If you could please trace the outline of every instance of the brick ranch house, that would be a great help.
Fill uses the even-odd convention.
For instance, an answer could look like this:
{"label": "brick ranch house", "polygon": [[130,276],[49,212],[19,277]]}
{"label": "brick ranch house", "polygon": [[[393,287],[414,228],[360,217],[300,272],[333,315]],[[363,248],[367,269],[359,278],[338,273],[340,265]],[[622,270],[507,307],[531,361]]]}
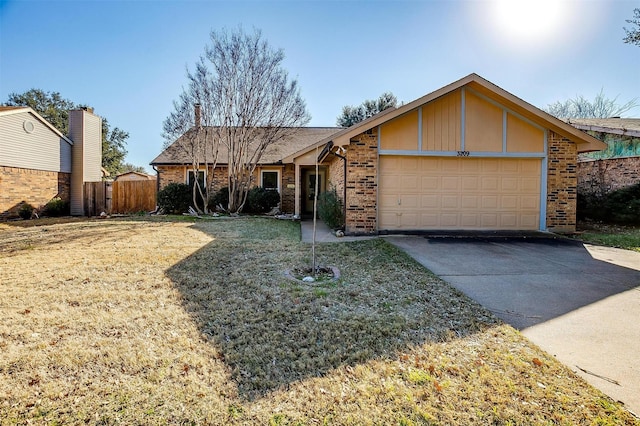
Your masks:
{"label": "brick ranch house", "polygon": [[[575,232],[576,214],[577,153],[600,150],[606,147],[604,143],[531,105],[475,74],[470,75],[398,108],[386,110],[349,128],[303,128],[295,141],[278,143],[255,179],[256,186],[275,178],[281,194],[283,211],[302,215],[310,211],[313,185],[318,178],[321,192],[334,187],[343,202],[345,213],[345,232],[352,235],[435,230],[546,230],[560,232]],[[171,182],[188,182],[187,162],[178,158],[170,146],[151,163],[158,171],[160,188]],[[315,171],[316,160],[320,163],[318,177]],[[221,179],[226,179],[226,173],[220,173]]]}
{"label": "brick ranch house", "polygon": [[54,198],[58,197],[70,203],[70,210],[72,215],[84,215],[83,187],[85,182],[98,181],[102,180],[102,152],[101,119],[89,110],[80,109],[69,112],[69,135],[65,136],[30,107],[0,106],[0,220],[15,217],[19,209],[26,202],[37,208],[41,207]]}
{"label": "brick ranch house", "polygon": [[599,197],[620,189],[640,183],[640,118],[608,118],[604,119],[571,119],[567,122],[577,128],[587,132],[607,144],[607,148],[601,151],[581,154],[578,161],[578,195]]}

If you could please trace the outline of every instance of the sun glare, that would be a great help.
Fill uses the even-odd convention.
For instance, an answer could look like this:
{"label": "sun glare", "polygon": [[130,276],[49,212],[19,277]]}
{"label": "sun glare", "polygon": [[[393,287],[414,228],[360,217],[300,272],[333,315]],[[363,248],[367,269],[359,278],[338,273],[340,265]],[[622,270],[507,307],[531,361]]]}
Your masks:
{"label": "sun glare", "polygon": [[562,20],[566,3],[559,0],[494,0],[492,14],[495,19],[497,35],[502,39],[516,44],[540,44],[547,43],[555,36],[562,27]]}

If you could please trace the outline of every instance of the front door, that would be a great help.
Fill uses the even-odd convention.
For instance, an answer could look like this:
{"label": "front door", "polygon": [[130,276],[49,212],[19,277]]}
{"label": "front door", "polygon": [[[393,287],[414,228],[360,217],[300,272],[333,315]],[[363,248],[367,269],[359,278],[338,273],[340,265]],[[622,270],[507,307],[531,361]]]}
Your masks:
{"label": "front door", "polygon": [[316,180],[318,178],[318,195],[326,191],[325,186],[325,178],[326,172],[322,169],[319,170],[317,176],[315,170],[316,169],[309,169],[304,175],[304,183],[303,190],[304,188],[303,199],[304,213],[308,213],[312,214],[314,209],[314,204]]}

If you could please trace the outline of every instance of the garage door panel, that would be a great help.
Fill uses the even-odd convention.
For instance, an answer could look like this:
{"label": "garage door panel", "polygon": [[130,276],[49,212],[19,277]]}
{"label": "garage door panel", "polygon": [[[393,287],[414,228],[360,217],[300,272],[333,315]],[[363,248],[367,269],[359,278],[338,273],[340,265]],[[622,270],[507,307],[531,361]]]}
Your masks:
{"label": "garage door panel", "polygon": [[400,220],[401,226],[407,229],[414,229],[418,228],[418,223],[419,213],[410,213],[404,212],[400,214]]}
{"label": "garage door panel", "polygon": [[498,207],[498,200],[499,196],[497,195],[486,195],[481,197],[481,208],[484,210],[496,210]]}
{"label": "garage door panel", "polygon": [[419,188],[418,184],[419,180],[418,175],[416,174],[408,174],[406,175],[405,175],[400,178],[401,188],[406,191],[417,191]]}
{"label": "garage door panel", "polygon": [[389,228],[387,229],[399,229],[398,216],[397,212],[391,211],[381,211],[379,215],[379,219],[381,223],[385,223]]}
{"label": "garage door panel", "polygon": [[492,173],[496,173],[500,171],[500,169],[499,160],[495,159],[483,159],[481,162],[481,171],[483,174]]}
{"label": "garage door panel", "polygon": [[419,167],[419,159],[414,157],[401,157],[400,164],[400,168],[401,166],[402,170],[409,171],[418,171]]}
{"label": "garage door panel", "polygon": [[518,209],[518,205],[519,197],[516,195],[502,195],[500,198],[500,203],[499,208],[503,210],[514,210]]}
{"label": "garage door panel", "polygon": [[403,194],[399,197],[400,201],[400,206],[402,206],[404,211],[407,209],[411,209],[419,207],[419,201],[418,201],[420,197],[418,194]]}
{"label": "garage door panel", "polygon": [[524,192],[531,192],[536,191],[539,187],[539,177],[538,179],[534,178],[521,178],[520,183],[520,187],[519,189]]}
{"label": "garage door panel", "polygon": [[401,183],[400,176],[396,175],[388,175],[386,176],[381,176],[379,182],[380,186],[384,188],[388,192],[399,192],[401,188]]}
{"label": "garage door panel", "polygon": [[461,198],[456,195],[445,195],[441,197],[442,201],[441,206],[444,209],[456,209],[460,208],[460,199]]}
{"label": "garage door panel", "polygon": [[438,228],[439,226],[439,215],[435,214],[421,214],[420,220],[421,228],[427,229],[432,228],[430,229]]}
{"label": "garage door panel", "polygon": [[380,179],[379,194],[380,198],[379,225],[380,230],[457,229],[538,229],[540,220],[540,186],[541,160],[528,158],[457,158],[435,157],[405,157],[381,156],[380,161]]}
{"label": "garage door panel", "polygon": [[522,196],[521,199],[521,208],[526,210],[530,210],[535,209],[538,207],[539,203],[539,198],[532,196]]}
{"label": "garage door panel", "polygon": [[421,181],[421,188],[423,191],[428,190],[435,190],[441,187],[441,181],[440,177],[436,176],[422,176]]}
{"label": "garage door panel", "polygon": [[518,225],[518,216],[514,213],[504,213],[500,214],[500,225],[506,229],[512,229],[517,227]]}
{"label": "garage door panel", "polygon": [[442,190],[447,191],[457,191],[459,187],[460,182],[460,178],[457,176],[443,176],[441,180],[441,186]]}
{"label": "garage door panel", "polygon": [[485,213],[481,215],[480,216],[480,224],[482,228],[497,228],[499,223],[499,215],[496,213],[490,214],[492,213]]}
{"label": "garage door panel", "polygon": [[488,191],[493,192],[497,192],[499,188],[499,181],[498,177],[494,176],[481,176],[480,179],[481,185],[480,190],[484,192]]}
{"label": "garage door panel", "polygon": [[466,192],[465,195],[462,195],[461,200],[461,205],[462,209],[476,209],[479,207],[480,203],[480,197],[476,195],[466,195]]}
{"label": "garage door panel", "polygon": [[440,201],[441,197],[439,195],[433,194],[431,195],[422,195],[421,198],[421,202],[420,206],[424,209],[437,209],[441,207],[441,205]]}
{"label": "garage door panel", "polygon": [[474,214],[461,214],[460,217],[460,223],[461,223],[463,227],[477,228],[480,224],[480,218],[478,215]]}
{"label": "garage door panel", "polygon": [[453,229],[459,226],[458,213],[442,212],[440,218],[440,227],[444,229]]}
{"label": "garage door panel", "polygon": [[519,188],[519,179],[516,177],[505,177],[500,181],[501,187],[501,191],[517,192]]}
{"label": "garage door panel", "polygon": [[461,177],[461,189],[464,191],[474,191],[478,189],[479,189],[479,184],[478,180],[476,176],[468,177],[470,176],[465,176]]}
{"label": "garage door panel", "polygon": [[530,214],[524,214],[520,216],[522,229],[537,229],[538,220],[539,216],[538,215]]}
{"label": "garage door panel", "polygon": [[398,202],[397,203],[398,198],[397,195],[395,195],[391,194],[387,195],[384,194],[379,196],[380,202],[380,207],[383,209],[393,208],[397,206]]}

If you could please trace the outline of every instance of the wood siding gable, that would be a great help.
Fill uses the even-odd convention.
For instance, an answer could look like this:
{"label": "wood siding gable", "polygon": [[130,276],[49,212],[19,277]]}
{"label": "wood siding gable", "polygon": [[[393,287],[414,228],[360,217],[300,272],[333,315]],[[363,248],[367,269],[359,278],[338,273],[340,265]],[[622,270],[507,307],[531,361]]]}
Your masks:
{"label": "wood siding gable", "polygon": [[463,87],[424,104],[386,122],[379,125],[379,141],[380,155],[456,156],[507,157],[544,157],[546,152],[546,129],[493,99],[468,88]]}

